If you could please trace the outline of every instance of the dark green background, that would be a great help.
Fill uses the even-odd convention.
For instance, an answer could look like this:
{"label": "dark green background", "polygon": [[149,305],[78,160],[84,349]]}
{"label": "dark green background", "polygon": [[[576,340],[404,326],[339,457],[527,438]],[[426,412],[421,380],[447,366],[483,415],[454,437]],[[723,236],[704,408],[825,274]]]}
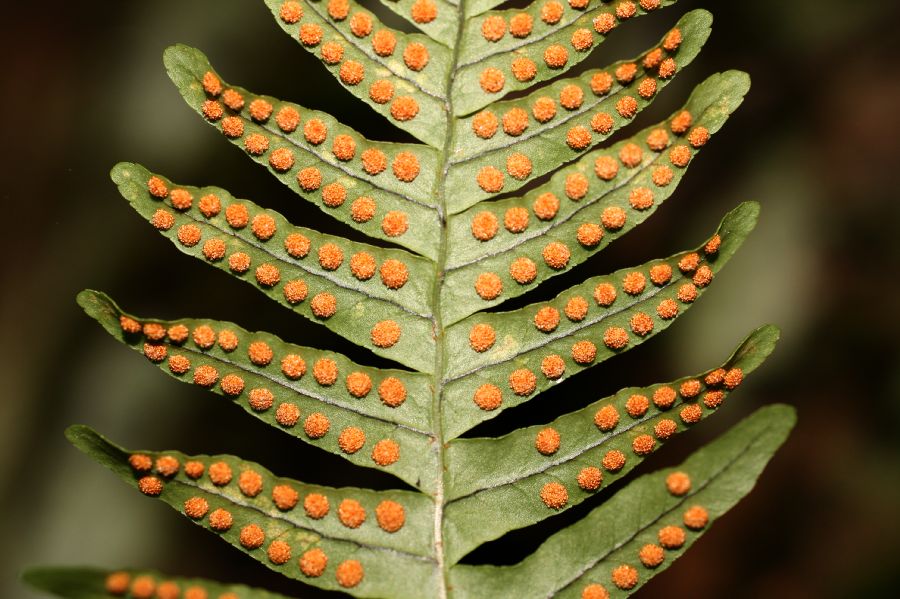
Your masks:
{"label": "dark green background", "polygon": [[[200,390],[174,382],[113,341],[75,307],[74,296],[84,286],[107,291],[129,311],[166,317],[192,315],[234,320],[247,328],[272,330],[289,341],[339,349],[355,358],[379,363],[324,329],[290,314],[239,282],[184,256],[162,239],[118,196],[106,173],[116,161],[133,159],[186,184],[217,184],[280,211],[295,222],[350,236],[351,232],[295,197],[199,121],[167,79],[160,60],[163,47],[181,41],[201,48],[227,77],[243,86],[331,112],[374,139],[397,139],[387,122],[341,89],[314,58],[278,30],[262,2],[158,0],[151,2],[43,2],[3,9],[3,173],[0,188],[4,205],[0,365],[0,497],[3,517],[1,597],[32,597],[15,579],[25,564],[131,565],[250,583],[305,596],[320,596],[244,557],[158,502],[148,501],[67,445],[61,433],[70,422],[87,423],[130,447],[176,447],[187,452],[231,452],[262,462],[278,473],[327,484],[393,485],[388,477],[345,467],[339,458],[298,444]],[[783,327],[782,346],[719,416],[668,446],[640,470],[668,465],[758,405],[778,401],[798,406],[800,425],[749,497],[673,567],[644,588],[645,597],[869,597],[894,595],[900,580],[900,504],[898,324],[898,194],[900,142],[900,63],[897,30],[900,8],[895,2],[820,0],[721,2],[685,1],[624,28],[594,53],[593,67],[633,54],[655,41],[685,10],[703,6],[715,14],[712,38],[701,55],[639,120],[646,125],[680,105],[693,85],[713,72],[735,67],[752,73],[753,87],[746,102],[698,160],[677,192],[648,223],[584,266],[557,278],[528,300],[548,297],[584,278],[693,246],[740,200],[759,200],[763,207],[761,225],[699,305],[661,337],[574,380],[527,407],[509,411],[478,432],[491,435],[546,420],[623,386],[665,380],[718,363],[753,327],[771,321]],[[541,525],[479,550],[471,560],[514,561],[552,529]],[[573,521],[596,500],[551,522]]]}

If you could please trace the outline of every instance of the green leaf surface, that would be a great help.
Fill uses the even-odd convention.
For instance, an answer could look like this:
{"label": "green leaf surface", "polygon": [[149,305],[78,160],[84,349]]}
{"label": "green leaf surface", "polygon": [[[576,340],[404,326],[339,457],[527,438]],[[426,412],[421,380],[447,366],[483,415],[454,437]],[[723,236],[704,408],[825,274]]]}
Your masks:
{"label": "green leaf surface", "polygon": [[[593,22],[598,15],[609,12],[615,19],[615,4],[596,0],[583,8],[576,8],[564,0],[558,2],[562,8],[559,20],[553,24],[542,18],[547,2],[543,0],[538,0],[524,7],[495,10],[467,18],[463,26],[463,37],[468,43],[460,47],[458,67],[467,66],[488,58],[506,53],[537,48],[541,50],[551,43],[559,43],[575,51],[569,42],[574,31],[587,27],[601,43],[604,38],[594,29]],[[506,24],[505,33],[498,40],[488,39],[483,33],[482,29],[486,18],[496,22],[495,16],[502,18]],[[519,32],[520,37],[512,34],[510,22],[514,16],[523,21],[522,15],[528,15],[532,24],[531,30],[526,36]],[[667,0],[659,5],[659,9],[673,4],[678,0]],[[615,20],[617,26],[625,21]]]}
{"label": "green leaf surface", "polygon": [[[198,50],[182,45],[167,48],[164,59],[169,75],[188,104],[203,117],[205,103],[214,102],[223,112],[223,118],[204,120],[222,132],[233,116],[241,123],[240,134],[234,137],[224,136],[296,193],[326,213],[372,237],[394,242],[431,258],[436,256],[433,240],[439,229],[437,208],[431,195],[439,157],[435,151],[423,145],[371,142],[325,113],[311,110],[266,96],[258,96],[236,86],[229,86],[212,68],[207,58]],[[213,95],[205,91],[202,82],[206,73],[214,73],[221,83],[223,91],[233,90],[243,98],[243,107],[238,112],[218,102]],[[402,181],[394,171],[395,163],[411,154],[418,163],[417,176],[410,181]],[[382,172],[370,176],[364,168],[363,153],[370,149],[381,151],[385,159]],[[352,208],[357,198],[369,198],[375,202],[375,216],[361,222],[354,218]],[[356,144],[353,159],[340,160],[334,150],[337,135],[347,135]],[[280,110],[287,106],[300,114],[300,122],[292,132],[285,132],[277,122]],[[408,226],[402,233],[389,235],[386,231],[384,217],[397,213],[404,215]],[[271,116],[263,121],[254,120],[249,112],[252,102],[260,97],[272,106]],[[314,143],[307,140],[305,127],[316,120],[325,126],[325,140]],[[267,140],[267,148],[260,154],[253,154],[247,148],[248,139],[255,135]],[[277,151],[283,150],[293,156],[288,167],[279,169],[271,163]],[[310,172],[304,169],[318,169],[318,179],[303,188],[297,177]],[[326,193],[343,188],[343,198],[339,204],[336,195],[326,203]],[[401,175],[408,178],[413,171],[400,170]]]}
{"label": "green leaf surface", "polygon": [[[353,0],[335,4],[344,6],[333,14],[344,17],[339,19],[331,15],[328,2],[324,0],[309,0],[302,3],[303,15],[298,21],[291,23],[280,16],[284,0],[264,0],[280,27],[303,48],[318,57],[326,69],[349,91],[397,126],[427,143],[438,147],[445,132],[447,117],[444,105],[443,83],[449,76],[452,55],[447,45],[422,34],[408,34],[385,26],[375,14]],[[374,81],[388,81],[394,86],[394,98],[403,96],[415,99],[419,107],[419,113],[410,120],[400,120],[391,115],[392,100],[377,103],[369,92]],[[345,81],[340,72],[347,63],[356,63],[363,66],[363,76],[361,82]],[[418,44],[413,47],[416,53],[421,52],[422,45],[427,52],[427,63],[420,68],[417,62],[407,62],[403,56],[410,44]],[[339,45],[342,52],[339,58],[331,54],[330,61],[325,59],[325,52],[334,53]],[[317,38],[309,36],[316,26],[321,33]],[[393,48],[384,37],[393,38]],[[362,25],[366,16],[371,26]],[[383,53],[388,55],[382,56],[376,50],[376,46]]]}
{"label": "green leaf surface", "polygon": [[[353,488],[338,489],[306,484],[274,475],[259,465],[231,456],[188,456],[177,451],[151,452],[124,450],[85,426],[72,426],[67,431],[67,437],[76,447],[131,485],[140,489],[139,482],[150,476],[163,485],[157,497],[201,526],[268,567],[286,576],[323,588],[340,589],[336,576],[337,566],[345,560],[357,560],[366,574],[353,592],[359,596],[417,597],[416,590],[433,584],[435,565],[430,555],[433,503],[425,495],[404,491],[375,491]],[[203,474],[197,478],[190,477],[183,467],[166,478],[154,465],[153,472],[137,471],[130,466],[129,457],[136,454],[150,457],[154,464],[163,456],[176,458],[180,467],[193,461],[203,465]],[[384,530],[377,524],[376,507],[385,500],[403,505],[406,520],[402,527],[393,533]],[[297,558],[316,548],[325,552],[329,563],[320,576],[307,576],[300,569]],[[346,500],[358,502],[366,512],[365,521],[353,529],[341,522],[341,504]],[[329,512],[324,517],[314,518],[305,510],[305,500],[312,493],[328,498]],[[265,537],[261,545],[250,549],[241,539],[244,528],[251,525],[259,526]],[[241,474],[250,471],[260,476],[262,487],[255,496],[248,495],[249,484],[241,490]],[[219,508],[231,513],[233,524],[226,530],[214,530],[212,513]],[[271,558],[271,543],[281,541],[290,545],[290,557],[280,564]],[[207,508],[201,518],[189,518],[186,501],[201,497]],[[230,481],[213,483],[212,472],[220,473],[230,468]],[[396,568],[404,570],[403,580],[398,580],[386,573]]]}
{"label": "green leaf surface", "polygon": [[[683,515],[688,508],[698,505],[707,510],[710,522],[714,522],[751,491],[765,466],[787,437],[795,422],[794,408],[782,405],[772,405],[760,409],[715,441],[697,451],[676,469],[690,477],[690,491],[679,497],[668,492],[666,478],[674,469],[664,470],[638,478],[579,522],[553,535],[531,555],[516,565],[503,567],[457,565],[450,571],[456,597],[516,596],[521,597],[579,597],[588,584],[601,584],[614,597],[623,597],[638,589],[656,574],[664,570],[699,538],[709,525],[698,531],[684,526]],[[658,533],[665,526],[676,526],[685,532],[685,540],[681,546],[664,550],[664,561],[654,569],[645,567],[637,557],[643,545],[659,543]],[[612,583],[612,571],[622,565],[628,565],[637,571],[637,583],[632,589],[621,590]]]}
{"label": "green leaf surface", "polygon": [[[703,147],[693,147],[686,138],[668,132],[671,119],[647,128],[607,148],[590,153],[574,164],[560,171],[547,182],[522,196],[489,203],[483,202],[448,219],[448,243],[451,249],[442,290],[445,302],[454,311],[444,317],[454,320],[480,309],[487,308],[528,292],[549,278],[570,270],[644,222],[672,195]],[[693,132],[704,127],[711,136],[720,130],[730,115],[741,103],[749,87],[749,80],[745,73],[731,71],[714,75],[698,86],[683,108],[673,113],[672,118],[686,110],[693,118]],[[484,299],[476,294],[474,283],[483,272],[494,272],[502,279],[503,291],[496,299]],[[533,259],[537,266],[537,276],[531,284],[519,284],[510,275],[510,265],[522,255]],[[543,249],[551,242],[563,243],[570,252],[568,263],[562,268],[551,267],[541,256]],[[476,224],[488,217],[497,223],[497,232],[492,239],[482,241],[475,237]],[[503,225],[508,215],[518,211],[527,215],[527,228],[513,233]],[[679,146],[690,147],[691,161],[683,167],[672,164],[671,150]],[[587,182],[587,190],[581,199],[571,200],[567,191],[571,177]],[[603,212],[616,209],[624,210],[625,220],[623,226],[604,225]],[[598,160],[611,162],[618,170],[607,181],[597,174],[595,165]],[[593,227],[602,235],[595,245],[582,243],[578,231]],[[641,150],[641,161],[633,166],[622,162],[620,156],[635,146]],[[560,208],[552,216],[540,211],[549,193]],[[649,194],[650,206],[631,202],[640,193]],[[661,132],[667,140],[667,148],[650,144]],[[665,179],[655,179],[662,172],[671,176]]]}
{"label": "green leaf surface", "polygon": [[[433,287],[433,264],[407,252],[355,242],[302,227],[295,227],[279,214],[246,200],[238,200],[222,188],[181,186],[136,164],[121,163],[112,170],[112,177],[124,198],[149,222],[159,224],[157,210],[168,212],[172,225],[165,229],[156,228],[180,250],[252,285],[271,299],[307,318],[323,325],[358,345],[410,367],[426,372],[433,368],[434,343],[430,338],[432,329],[430,298]],[[392,347],[380,347],[375,344],[372,332],[378,323],[391,320],[400,326],[401,335]],[[291,256],[287,243],[300,235],[309,242],[308,254],[302,257]],[[333,315],[315,311],[319,294],[329,294],[337,301]],[[147,187],[152,176],[165,183],[168,193],[164,200],[154,196]],[[209,216],[204,215],[202,199],[211,195],[218,199],[219,213]],[[191,197],[189,209],[173,207],[173,192],[181,201],[185,192]],[[249,256],[249,266],[236,270],[232,261],[237,253]],[[242,206],[247,217],[229,222],[229,208]],[[275,230],[259,228],[261,235],[256,233],[255,219],[268,216],[271,220],[260,220],[275,226]],[[278,280],[274,284],[264,274],[267,266],[277,268]],[[354,258],[366,262],[368,271],[357,268],[364,281],[354,273]],[[395,277],[405,269],[407,280],[397,289]],[[301,300],[295,289],[305,283],[306,295]],[[200,239],[184,237],[186,231],[200,232]],[[340,265],[332,269],[335,252],[341,255]],[[219,244],[219,254],[211,253],[214,244]]]}
{"label": "green leaf surface", "polygon": [[[704,379],[714,368],[703,373],[662,384],[622,389],[614,395],[597,401],[582,409],[566,414],[549,423],[520,429],[499,438],[455,439],[448,444],[445,461],[448,470],[444,527],[448,558],[452,563],[482,543],[499,537],[511,530],[531,525],[582,502],[596,493],[598,489],[584,490],[576,480],[583,467],[602,469],[602,489],[620,480],[643,460],[645,456],[635,452],[631,443],[640,435],[650,435],[657,441],[653,451],[658,451],[670,433],[657,434],[654,427],[663,420],[675,423],[674,433],[685,432],[698,421],[711,416],[732,391],[721,384],[705,384]],[[759,366],[774,349],[780,333],[776,327],[765,326],[752,333],[718,369],[741,369],[743,379]],[[558,482],[568,489],[568,503],[560,510],[548,508],[540,499],[541,488],[549,482]],[[561,439],[559,449],[551,455],[543,455],[535,446],[537,434],[548,427],[556,431]],[[601,429],[594,420],[600,409],[610,410],[608,406],[615,410],[617,420],[611,428]],[[620,451],[626,458],[624,465],[617,469],[604,468],[603,457],[610,451]],[[643,396],[649,406],[643,414],[628,412],[627,403],[632,396]],[[672,405],[662,408],[651,398],[664,391],[678,392],[678,398]],[[697,418],[680,416],[681,411],[691,404],[701,411]],[[686,383],[698,385],[697,390],[681,387]],[[505,509],[516,504],[516,510]]]}
{"label": "green leaf surface", "polygon": [[[476,314],[448,328],[446,344],[450,350],[444,373],[444,396],[441,404],[444,439],[452,439],[482,422],[497,416],[505,409],[521,404],[546,389],[615,355],[637,346],[663,331],[692,305],[709,287],[694,284],[695,271],[682,272],[678,263],[686,256],[696,253],[699,260],[698,269],[709,268],[714,276],[728,261],[756,225],[759,206],[749,202],[740,205],[724,218],[717,231],[722,244],[716,253],[707,255],[703,250],[705,243],[696,250],[680,253],[663,260],[655,260],[637,268],[624,269],[610,275],[590,278],[548,302],[536,303],[514,311]],[[502,404],[494,410],[483,410],[472,400],[481,385],[496,385],[502,393]],[[496,339],[492,347],[482,352],[476,351],[471,343],[472,327],[478,324],[489,324],[495,332]],[[534,321],[538,311],[547,307],[555,309],[559,320],[557,327],[547,332],[540,330]],[[529,371],[533,377],[533,391],[521,394],[514,392],[510,378],[513,372]],[[541,372],[545,359],[552,355],[560,356],[565,365],[565,372],[554,380]],[[582,298],[589,307],[581,320],[574,320],[566,316],[568,303],[575,297]],[[576,343],[593,343],[595,354],[593,359],[580,363],[575,360]],[[603,283],[615,290],[614,300],[607,307],[594,300],[596,290]],[[667,264],[671,270],[671,279],[656,285],[651,278],[651,268]],[[615,348],[605,343],[611,329],[620,329],[628,341],[623,347]],[[640,313],[653,328],[642,335],[634,328],[633,319]],[[664,318],[659,306],[666,299],[677,305],[677,315]],[[626,290],[626,281],[632,278],[643,279],[643,289],[630,294]],[[679,298],[679,292],[684,284],[696,291],[696,298],[690,301]]]}
{"label": "green leaf surface", "polygon": [[[355,364],[340,354],[286,343],[274,335],[262,332],[251,333],[231,323],[202,319],[167,320],[137,317],[125,313],[105,295],[94,291],[84,291],[78,297],[79,305],[117,340],[142,353],[163,371],[179,381],[198,384],[236,403],[250,414],[303,441],[345,458],[360,466],[377,467],[426,492],[432,492],[436,484],[434,469],[436,458],[431,434],[429,377],[400,370],[383,370]],[[378,442],[389,438],[399,445],[399,460],[383,467],[374,462],[373,452]],[[341,432],[351,426],[365,432],[365,444],[351,454],[342,450],[339,441]],[[158,340],[148,338],[149,327],[138,333],[126,333],[120,323],[123,316],[143,325],[157,326],[168,333]],[[306,429],[308,417],[318,412],[330,423],[325,435],[313,438]],[[285,424],[278,420],[279,407],[285,403],[294,405],[300,410],[296,424]],[[254,361],[251,352],[260,341],[270,349],[270,362]],[[299,356],[304,362],[301,375],[282,366],[286,356]],[[404,388],[405,400],[395,408],[385,402],[396,396],[387,392],[398,387]],[[212,367],[217,375],[210,385],[197,378],[200,367]],[[223,330],[232,333],[237,345],[232,348],[220,341]],[[180,342],[171,327],[184,326],[190,337]],[[186,369],[173,368],[174,356],[180,356],[190,361]],[[225,380],[228,375],[239,377],[244,383],[239,389]],[[363,390],[360,379],[367,380],[368,388],[364,395],[350,393],[352,389]],[[271,394],[268,402],[251,401],[256,395],[265,396],[261,389]]]}
{"label": "green leaf surface", "polygon": [[197,592],[204,591],[209,599],[287,599],[287,596],[243,585],[224,583],[201,578],[174,576],[169,576],[155,571],[129,568],[115,571],[84,567],[37,567],[26,570],[23,575],[23,581],[35,589],[47,592],[65,599],[110,599],[123,596],[122,592],[107,592],[107,580],[124,582],[130,590],[136,582],[138,589],[159,589]]}
{"label": "green leaf surface", "polygon": [[[460,8],[458,8],[459,2],[451,0],[379,0],[380,3],[396,14],[402,17],[433,39],[438,42],[452,48],[457,40],[456,34]],[[414,18],[414,12],[421,16]],[[432,8],[435,10],[421,10]]]}
{"label": "green leaf surface", "polygon": [[[404,247],[396,249],[318,233],[217,187],[182,186],[130,162],[117,164],[111,175],[130,204],[180,250],[250,283],[269,297],[376,354],[414,371],[368,367],[329,351],[289,344],[274,335],[208,319],[157,319],[128,315],[101,292],[83,291],[77,301],[107,332],[174,378],[205,388],[276,428],[358,465],[390,473],[416,489],[380,491],[325,487],[282,478],[238,457],[124,450],[82,425],[66,431],[73,444],[145,494],[159,498],[268,568],[307,584],[364,597],[580,597],[587,584],[601,584],[618,598],[666,567],[705,530],[706,522],[687,531],[686,542],[648,550],[662,557],[655,570],[640,564],[637,551],[656,540],[660,526],[679,524],[690,505],[702,505],[714,521],[747,492],[794,422],[786,407],[764,408],[682,465],[693,483],[681,496],[667,492],[666,470],[635,480],[575,524],[555,534],[517,566],[462,565],[458,562],[479,545],[573,507],[621,479],[666,440],[712,414],[731,391],[772,352],[779,332],[770,325],[753,332],[721,369],[663,384],[627,388],[540,426],[523,427],[498,438],[460,438],[467,430],[662,332],[698,299],[755,226],[759,206],[748,202],[731,211],[700,248],[584,281],[553,298],[507,312],[486,311],[574,267],[649,217],[674,191],[690,163],[742,101],[750,80],[737,70],[716,74],[696,88],[682,111],[609,147],[592,149],[629,124],[698,53],[710,34],[711,14],[691,10],[651,49],[636,58],[566,78],[615,28],[676,0],[538,0],[528,5],[490,0],[379,0],[421,32],[407,33],[385,25],[393,20],[358,0],[264,0],[277,23],[351,92],[397,127],[425,143],[372,142],[327,114],[226,84],[200,51],[180,44],[165,50],[165,69],[190,108],[303,199],[374,240]],[[31,584],[70,597],[105,597],[106,571],[45,569],[28,573]],[[195,584],[209,599],[276,597],[263,591],[191,579],[171,579],[179,593]],[[129,570],[120,575],[159,587],[130,596],[173,596],[158,573]],[[313,555],[329,558],[320,573],[309,570]],[[613,569],[637,576],[634,585],[612,577]]]}
{"label": "green leaf surface", "polygon": [[[539,83],[559,76],[590,56],[593,50],[607,38],[593,27],[593,19],[602,13],[615,13],[615,6],[599,2],[596,8],[585,11],[576,9],[563,1],[557,3],[563,12],[558,22],[550,24],[541,19],[541,11],[548,2],[535,2],[526,10],[532,17],[533,25],[532,34],[519,40],[508,33],[498,42],[487,42],[482,33],[483,16],[467,19],[462,33],[461,48],[467,48],[461,55],[455,69],[451,90],[454,116],[463,116],[481,109],[510,93],[533,87]],[[496,92],[486,91],[481,84],[486,69],[498,70],[503,76],[503,87]],[[534,76],[525,80],[516,79],[512,66],[516,58],[526,58],[535,65]],[[545,60],[545,54],[551,47],[565,52],[565,63],[561,66],[553,66]],[[591,40],[590,46],[581,50],[573,43],[572,36],[575,30],[582,30]],[[647,14],[639,4],[634,4],[637,8],[635,15],[629,19],[616,19],[616,24]],[[498,11],[495,15],[505,17],[521,11],[515,9],[510,11]],[[675,0],[666,0],[663,5],[673,4]]]}
{"label": "green leaf surface", "polygon": [[[502,4],[506,1],[504,0],[469,0],[464,2],[460,10],[467,19],[471,17],[477,16]],[[541,0],[535,0],[535,5]],[[388,2],[391,0],[382,0]]]}
{"label": "green leaf surface", "polygon": [[[581,156],[586,156],[579,163],[586,175],[592,171],[594,154],[584,154],[586,150],[609,138],[647,107],[674,78],[656,78],[652,70],[641,66],[646,55],[661,46],[662,42],[633,59],[620,61],[601,69],[590,70],[577,77],[560,79],[521,98],[496,103],[476,115],[454,120],[454,148],[448,173],[448,186],[462,191],[451,198],[448,209],[451,214],[465,209],[486,198],[515,191]],[[685,15],[676,26],[684,37],[677,51],[662,55],[676,57],[680,71],[693,61],[709,36],[712,18],[706,10],[695,10]],[[483,168],[494,168],[505,174],[501,192],[486,192],[478,183],[479,174]],[[473,124],[491,113],[500,124],[492,137],[484,140],[476,134]],[[509,157],[521,154],[529,159],[532,171],[526,176],[514,176],[507,164]],[[555,115],[542,124],[537,118],[539,102],[553,102]],[[527,127],[520,134],[516,128],[507,131],[506,120],[516,114],[527,116]],[[591,141],[577,149],[569,145],[568,136],[573,131],[585,132]],[[630,81],[620,82],[614,75],[626,65],[637,65],[638,71]],[[592,79],[597,76],[609,76],[612,82],[609,90],[592,91]],[[604,133],[593,127],[593,119],[608,116],[611,127]],[[653,83],[655,92],[647,98],[637,90],[647,82]],[[635,113],[619,112],[620,103],[634,100]],[[578,104],[571,103],[570,97],[576,87],[583,100]],[[562,177],[558,174],[555,181],[560,184]]]}

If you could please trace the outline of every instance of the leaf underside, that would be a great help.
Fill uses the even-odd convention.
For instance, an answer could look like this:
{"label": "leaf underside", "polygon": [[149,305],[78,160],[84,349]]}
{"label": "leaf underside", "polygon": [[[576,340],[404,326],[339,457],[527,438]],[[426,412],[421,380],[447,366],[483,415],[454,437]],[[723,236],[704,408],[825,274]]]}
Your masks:
{"label": "leaf underside", "polygon": [[139,588],[162,589],[177,589],[179,593],[184,591],[201,589],[207,593],[207,597],[215,599],[223,596],[230,599],[286,599],[286,596],[237,584],[225,584],[207,579],[167,576],[155,571],[128,569],[113,571],[84,567],[39,567],[28,569],[23,575],[23,580],[34,588],[68,599],[104,599],[124,595],[120,593],[111,593],[107,591],[106,584],[111,575],[118,575],[127,587],[137,583]]}
{"label": "leaf underside", "polygon": [[[178,92],[205,122],[306,202],[370,238],[367,243],[317,232],[219,187],[182,184],[133,162],[116,164],[111,175],[125,201],[181,251],[244,281],[284,307],[399,365],[381,369],[230,323],[201,318],[160,319],[128,314],[101,292],[83,291],[77,301],[105,330],[176,380],[201,386],[287,434],[361,466],[382,470],[406,484],[402,491],[334,488],[287,479],[238,457],[124,449],[83,425],[66,431],[71,443],[146,495],[156,497],[268,568],[310,585],[363,597],[626,596],[664,569],[748,491],[794,423],[794,411],[784,406],[764,407],[680,465],[629,481],[576,523],[555,533],[516,566],[466,565],[459,561],[482,544],[565,511],[620,480],[665,441],[711,415],[772,351],[780,333],[771,325],[754,330],[727,361],[696,376],[623,390],[549,422],[519,429],[499,438],[464,437],[472,428],[663,332],[703,296],[757,223],[759,205],[743,203],[727,214],[716,231],[690,250],[585,280],[557,295],[508,311],[488,311],[579,265],[648,218],[667,199],[749,91],[749,78],[738,70],[714,74],[695,88],[682,107],[654,126],[617,136],[696,57],[710,35],[712,16],[704,10],[690,10],[641,54],[597,69],[570,72],[611,35],[624,35],[635,18],[674,4],[676,0],[535,2],[522,8],[498,9],[499,0],[382,0],[415,31],[392,29],[372,10],[353,0],[263,0],[278,25],[372,111],[419,140],[402,144],[370,140],[331,115],[232,85],[198,49],[180,44],[165,50],[164,64]],[[118,583],[129,597],[176,591],[224,599],[280,597],[264,591],[143,571],[46,568],[26,572],[26,583],[64,597],[101,598]]]}

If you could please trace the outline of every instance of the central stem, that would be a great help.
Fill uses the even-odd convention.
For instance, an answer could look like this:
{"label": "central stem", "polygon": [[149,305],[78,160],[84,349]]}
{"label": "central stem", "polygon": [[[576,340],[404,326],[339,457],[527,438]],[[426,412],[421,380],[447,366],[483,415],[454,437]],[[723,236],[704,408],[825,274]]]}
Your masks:
{"label": "central stem", "polygon": [[435,263],[434,282],[432,293],[432,318],[435,343],[435,359],[432,386],[433,395],[432,408],[432,425],[434,432],[434,449],[438,456],[437,463],[434,518],[434,538],[435,558],[438,570],[438,583],[437,598],[446,599],[448,595],[448,573],[443,542],[443,516],[445,503],[444,490],[444,441],[442,427],[441,403],[443,398],[444,346],[444,331],[442,319],[441,292],[444,281],[444,274],[447,255],[448,235],[446,204],[447,191],[446,184],[453,144],[453,114],[452,87],[463,28],[465,0],[460,0],[457,10],[456,30],[452,49],[451,66],[444,87],[445,106],[447,127],[440,161],[439,174],[435,182],[434,190],[438,205],[440,224],[439,252]]}

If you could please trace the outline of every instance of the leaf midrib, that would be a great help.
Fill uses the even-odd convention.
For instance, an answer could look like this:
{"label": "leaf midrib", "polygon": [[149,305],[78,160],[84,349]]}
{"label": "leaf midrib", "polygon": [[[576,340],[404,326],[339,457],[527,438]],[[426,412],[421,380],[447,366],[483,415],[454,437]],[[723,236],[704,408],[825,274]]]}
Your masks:
{"label": "leaf midrib", "polygon": [[439,569],[437,599],[447,599],[449,583],[449,570],[444,550],[443,541],[445,497],[445,464],[446,454],[444,446],[441,403],[444,391],[443,373],[446,361],[445,353],[446,335],[441,314],[441,292],[446,274],[445,269],[448,257],[449,233],[447,210],[447,191],[446,187],[455,136],[452,120],[454,116],[452,90],[464,29],[466,0],[460,0],[456,13],[456,23],[455,42],[451,50],[450,66],[445,83],[445,118],[448,119],[443,147],[440,153],[441,176],[436,178],[434,184],[435,197],[438,201],[438,212],[440,228],[440,239],[438,255],[435,265],[432,295],[432,319],[436,341],[433,373],[432,420],[437,454],[435,478],[435,502],[433,536],[436,562]]}

